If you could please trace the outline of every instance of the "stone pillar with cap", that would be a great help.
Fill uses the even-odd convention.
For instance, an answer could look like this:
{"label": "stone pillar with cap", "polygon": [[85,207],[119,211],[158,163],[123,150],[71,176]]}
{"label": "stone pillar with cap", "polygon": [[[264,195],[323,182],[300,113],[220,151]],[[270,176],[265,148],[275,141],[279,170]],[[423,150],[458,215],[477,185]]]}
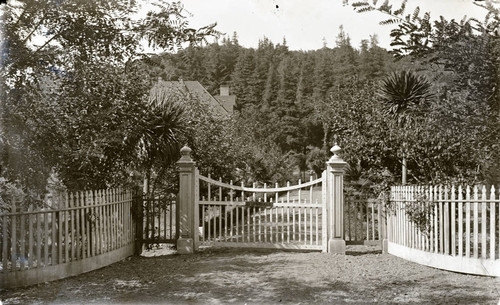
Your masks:
{"label": "stone pillar with cap", "polygon": [[344,217],[343,176],[347,163],[338,155],[341,149],[336,143],[330,150],[334,155],[327,161],[327,201],[328,227],[327,231],[328,239],[328,253],[332,253],[345,254],[346,248],[344,237],[344,232],[343,215]]}
{"label": "stone pillar with cap", "polygon": [[185,146],[180,149],[181,156],[180,160],[176,163],[179,168],[179,190],[177,206],[177,224],[179,227],[179,237],[176,242],[177,246],[177,250],[179,254],[189,254],[194,252],[195,224],[194,225],[195,215],[195,163],[191,157],[191,149]]}

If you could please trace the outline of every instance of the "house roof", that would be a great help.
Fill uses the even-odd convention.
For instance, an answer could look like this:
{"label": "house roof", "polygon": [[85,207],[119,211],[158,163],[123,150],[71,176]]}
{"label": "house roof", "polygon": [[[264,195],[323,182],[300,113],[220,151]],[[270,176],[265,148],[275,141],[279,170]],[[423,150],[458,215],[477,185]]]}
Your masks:
{"label": "house roof", "polygon": [[232,113],[232,107],[230,112],[224,105],[222,101],[215,98],[197,81],[182,81],[184,80],[176,81],[162,81],[160,79],[161,85],[171,89],[175,92],[176,91],[182,94],[186,94],[191,97],[197,97],[200,101],[204,102],[213,108],[216,113],[222,115],[228,115]]}
{"label": "house roof", "polygon": [[226,110],[229,113],[233,113],[233,107],[235,106],[236,100],[236,96],[232,95],[220,96],[222,95],[217,95],[213,97],[216,99],[217,99]]}

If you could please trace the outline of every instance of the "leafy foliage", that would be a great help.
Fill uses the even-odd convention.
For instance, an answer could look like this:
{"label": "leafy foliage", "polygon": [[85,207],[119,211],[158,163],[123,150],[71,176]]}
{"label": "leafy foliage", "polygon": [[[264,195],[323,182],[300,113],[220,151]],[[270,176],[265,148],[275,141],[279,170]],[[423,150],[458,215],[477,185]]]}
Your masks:
{"label": "leafy foliage", "polygon": [[165,50],[183,47],[184,43],[200,44],[205,36],[215,34],[214,24],[197,30],[189,27],[181,4],[162,2],[144,18],[132,18],[140,5],[135,1],[42,1],[25,0],[9,2],[4,8],[2,22],[2,47],[1,66],[3,103],[0,112],[2,131],[0,135],[1,176],[20,187],[24,193],[39,197],[46,192],[47,179],[54,170],[68,189],[100,188],[136,181],[130,176],[137,170],[157,164],[174,160],[177,152],[177,139],[185,128],[182,122],[182,111],[180,106],[148,107],[146,100],[152,81],[136,61],[147,58],[141,47],[141,41],[146,40],[151,46]]}

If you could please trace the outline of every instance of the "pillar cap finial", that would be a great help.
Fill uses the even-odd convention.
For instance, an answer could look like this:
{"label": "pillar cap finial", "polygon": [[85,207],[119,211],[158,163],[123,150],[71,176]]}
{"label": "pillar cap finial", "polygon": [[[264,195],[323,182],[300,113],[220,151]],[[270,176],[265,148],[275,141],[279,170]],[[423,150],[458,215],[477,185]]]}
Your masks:
{"label": "pillar cap finial", "polygon": [[179,161],[192,161],[191,155],[192,149],[187,146],[187,144],[183,146],[180,151],[181,157]]}
{"label": "pillar cap finial", "polygon": [[334,154],[334,157],[338,157],[338,152],[339,154],[341,150],[342,151],[341,147],[336,144],[338,143],[335,143],[333,147],[329,150]]}
{"label": "pillar cap finial", "polygon": [[332,164],[345,164],[345,162],[339,155],[339,154],[342,150],[340,146],[336,145],[338,144],[336,142],[333,147],[329,150],[333,153],[333,156],[329,159],[327,163],[331,165]]}

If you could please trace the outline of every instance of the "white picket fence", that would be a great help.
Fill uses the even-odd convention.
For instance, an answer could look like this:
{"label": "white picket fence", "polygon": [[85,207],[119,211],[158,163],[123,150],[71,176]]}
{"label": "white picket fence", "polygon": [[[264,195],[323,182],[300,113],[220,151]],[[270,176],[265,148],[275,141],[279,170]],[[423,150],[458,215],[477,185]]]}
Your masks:
{"label": "white picket fence", "polygon": [[468,186],[449,187],[445,186],[397,186],[391,188],[391,197],[392,207],[387,212],[388,252],[412,261],[438,268],[466,273],[496,276],[500,276],[500,254],[499,233],[500,197],[495,187],[477,186],[472,187]]}
{"label": "white picket fence", "polygon": [[40,209],[30,208],[23,210],[14,202],[9,213],[0,214],[0,267],[0,287],[18,287],[63,278],[99,268],[122,259],[134,253],[134,235],[135,229],[132,217],[132,194],[131,190],[112,189],[106,190],[78,192],[66,194],[56,207]]}

